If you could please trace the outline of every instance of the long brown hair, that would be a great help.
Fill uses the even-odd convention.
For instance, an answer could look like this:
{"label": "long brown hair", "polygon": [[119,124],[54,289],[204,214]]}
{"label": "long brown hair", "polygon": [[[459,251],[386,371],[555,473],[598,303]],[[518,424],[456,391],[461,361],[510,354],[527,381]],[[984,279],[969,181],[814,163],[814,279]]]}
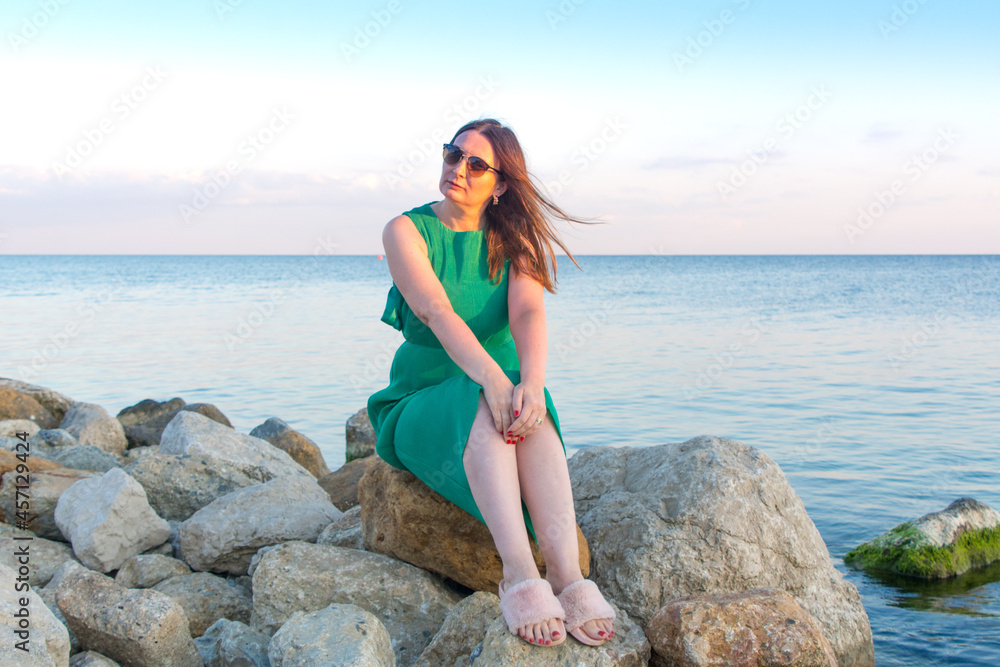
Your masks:
{"label": "long brown hair", "polygon": [[[560,239],[545,214],[571,222],[586,224],[600,224],[570,216],[543,194],[527,170],[523,152],[514,131],[492,118],[468,122],[455,133],[452,143],[464,132],[472,130],[484,136],[490,142],[495,158],[495,168],[500,171],[507,188],[496,205],[488,204],[486,210],[485,238],[488,250],[489,278],[497,285],[500,281],[504,261],[506,257],[517,270],[533,277],[551,293],[555,294],[556,272],[556,260],[552,245],[552,241],[563,249],[576,266],[581,267]],[[551,279],[546,256],[551,260]]]}

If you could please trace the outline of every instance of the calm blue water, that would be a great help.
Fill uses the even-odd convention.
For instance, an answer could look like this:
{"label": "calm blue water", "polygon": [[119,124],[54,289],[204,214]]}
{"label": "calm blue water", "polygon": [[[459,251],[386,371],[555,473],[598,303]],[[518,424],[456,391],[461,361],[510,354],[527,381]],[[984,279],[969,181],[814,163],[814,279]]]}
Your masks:
{"label": "calm blue water", "polygon": [[[547,384],[558,408],[569,454],[583,446],[649,446],[710,433],[759,447],[779,463],[810,513],[840,570],[859,588],[873,627],[879,665],[1000,665],[1000,567],[936,586],[873,578],[842,566],[847,550],[902,521],[942,508],[959,496],[972,496],[1000,510],[1000,256],[583,256],[580,271],[567,259],[560,262],[558,295],[547,295],[549,349]],[[112,414],[145,398],[214,402],[243,433],[276,415],[318,442],[333,469],[344,460],[344,422],[387,382],[389,364],[401,334],[379,321],[391,281],[385,262],[371,257],[123,256],[0,256],[0,374],[48,386],[75,399],[103,404]]]}

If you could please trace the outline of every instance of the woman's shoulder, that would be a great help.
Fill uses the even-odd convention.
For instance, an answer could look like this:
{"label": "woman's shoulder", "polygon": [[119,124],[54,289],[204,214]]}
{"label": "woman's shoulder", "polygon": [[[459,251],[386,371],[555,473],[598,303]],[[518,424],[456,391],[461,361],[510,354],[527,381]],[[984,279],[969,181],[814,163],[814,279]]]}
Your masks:
{"label": "woman's shoulder", "polygon": [[426,245],[431,219],[435,214],[429,203],[405,212],[391,219],[385,226],[383,232],[383,240],[388,235],[397,240],[404,240],[408,238],[415,241],[422,241]]}

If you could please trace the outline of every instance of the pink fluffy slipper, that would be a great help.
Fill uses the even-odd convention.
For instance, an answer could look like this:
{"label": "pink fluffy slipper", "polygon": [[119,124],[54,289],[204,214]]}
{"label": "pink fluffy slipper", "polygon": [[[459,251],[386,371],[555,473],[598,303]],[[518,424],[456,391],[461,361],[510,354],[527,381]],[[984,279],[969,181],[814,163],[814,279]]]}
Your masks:
{"label": "pink fluffy slipper", "polygon": [[[522,581],[505,590],[504,582],[500,581],[499,588],[500,606],[510,632],[516,635],[519,627],[537,624],[553,618],[564,619],[566,615],[561,604],[554,594],[548,580],[535,578]],[[565,641],[565,633],[557,640],[553,640],[551,644],[531,644],[537,646],[553,647]]]}
{"label": "pink fluffy slipper", "polygon": [[588,621],[602,619],[609,619],[613,621],[616,617],[615,611],[606,601],[595,584],[592,580],[584,579],[568,585],[560,594],[558,598],[566,612],[564,624],[567,631],[582,643],[593,646],[602,645],[606,640],[595,640],[589,637],[580,627]]}

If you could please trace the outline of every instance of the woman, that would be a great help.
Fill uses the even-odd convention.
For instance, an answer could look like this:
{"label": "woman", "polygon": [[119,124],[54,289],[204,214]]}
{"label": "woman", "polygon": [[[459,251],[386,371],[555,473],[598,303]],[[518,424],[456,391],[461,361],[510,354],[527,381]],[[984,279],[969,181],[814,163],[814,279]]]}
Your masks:
{"label": "woman", "polygon": [[[432,488],[486,524],[502,559],[504,580],[500,584],[501,607],[510,630],[532,644],[550,646],[562,643],[568,631],[585,644],[600,645],[613,636],[614,611],[580,569],[574,508],[564,446],[556,412],[544,381],[546,341],[543,289],[554,293],[555,258],[550,239],[565,250],[541,211],[576,222],[542,195],[529,179],[520,145],[513,132],[493,119],[468,122],[445,147],[440,189],[445,199],[412,210],[389,221],[382,234],[392,281],[382,320],[402,331],[405,339],[394,356],[388,387],[370,396],[367,409],[377,435],[377,454],[390,464],[412,472]],[[538,544],[546,562],[546,579],[541,579],[530,550],[528,532]],[[551,280],[546,255],[552,260]]]}

